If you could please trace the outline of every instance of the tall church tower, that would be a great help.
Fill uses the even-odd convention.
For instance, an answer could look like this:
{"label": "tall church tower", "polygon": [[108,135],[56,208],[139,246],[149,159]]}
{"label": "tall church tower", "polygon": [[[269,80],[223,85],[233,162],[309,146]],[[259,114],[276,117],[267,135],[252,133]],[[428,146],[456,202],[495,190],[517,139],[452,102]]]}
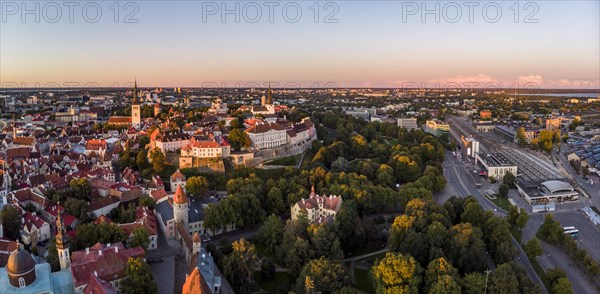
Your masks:
{"label": "tall church tower", "polygon": [[138,97],[137,79],[135,82],[133,98],[132,109],[131,114],[132,126],[138,129],[141,127],[141,106]]}
{"label": "tall church tower", "polygon": [[56,221],[57,230],[56,239],[56,248],[58,252],[58,256],[61,270],[65,269],[70,267],[70,261],[69,244],[62,219],[62,213],[59,208]]}
{"label": "tall church tower", "polygon": [[173,198],[173,203],[174,217],[175,223],[182,222],[187,231],[188,229],[188,199],[185,193],[182,188],[182,185],[178,185],[176,192]]}

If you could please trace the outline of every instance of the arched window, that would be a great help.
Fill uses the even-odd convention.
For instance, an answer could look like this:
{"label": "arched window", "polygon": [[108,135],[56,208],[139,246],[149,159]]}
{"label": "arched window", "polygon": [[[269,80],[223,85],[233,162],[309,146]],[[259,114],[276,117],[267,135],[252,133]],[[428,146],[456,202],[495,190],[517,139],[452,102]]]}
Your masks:
{"label": "arched window", "polygon": [[24,288],[26,285],[25,286],[25,281],[23,277],[20,277],[18,280],[19,286],[20,288]]}

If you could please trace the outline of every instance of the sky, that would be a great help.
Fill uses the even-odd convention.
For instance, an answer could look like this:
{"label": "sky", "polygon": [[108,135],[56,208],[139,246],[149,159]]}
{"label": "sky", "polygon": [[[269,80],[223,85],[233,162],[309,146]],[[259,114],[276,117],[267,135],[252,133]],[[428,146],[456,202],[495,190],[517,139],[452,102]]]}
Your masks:
{"label": "sky", "polygon": [[141,1],[135,2],[87,1],[80,2],[2,1],[0,28],[0,81],[2,87],[101,86],[120,86],[137,79],[139,85],[145,87],[249,86],[260,85],[316,87],[401,87],[405,86],[444,87],[577,88],[600,89],[600,1],[456,1],[269,1]]}

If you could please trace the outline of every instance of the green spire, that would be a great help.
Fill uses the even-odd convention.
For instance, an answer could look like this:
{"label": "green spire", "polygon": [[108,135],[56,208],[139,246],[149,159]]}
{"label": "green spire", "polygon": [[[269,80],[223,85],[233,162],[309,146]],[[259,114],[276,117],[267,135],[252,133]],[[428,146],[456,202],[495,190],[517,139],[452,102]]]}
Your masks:
{"label": "green spire", "polygon": [[134,104],[139,104],[138,94],[137,79],[135,79],[134,86],[133,103]]}

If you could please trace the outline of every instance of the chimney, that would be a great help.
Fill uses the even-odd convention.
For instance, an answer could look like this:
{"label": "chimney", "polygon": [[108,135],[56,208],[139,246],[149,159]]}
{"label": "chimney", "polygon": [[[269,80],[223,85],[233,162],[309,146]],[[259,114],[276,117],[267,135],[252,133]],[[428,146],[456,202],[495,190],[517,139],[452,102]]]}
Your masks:
{"label": "chimney", "polygon": [[118,246],[115,246],[115,253],[118,253]]}
{"label": "chimney", "polygon": [[86,255],[89,254],[89,247],[87,247],[85,248],[86,254]]}
{"label": "chimney", "polygon": [[98,252],[99,256],[102,256],[102,251],[101,248]]}
{"label": "chimney", "polygon": [[107,247],[111,247],[111,243],[107,243]]}

